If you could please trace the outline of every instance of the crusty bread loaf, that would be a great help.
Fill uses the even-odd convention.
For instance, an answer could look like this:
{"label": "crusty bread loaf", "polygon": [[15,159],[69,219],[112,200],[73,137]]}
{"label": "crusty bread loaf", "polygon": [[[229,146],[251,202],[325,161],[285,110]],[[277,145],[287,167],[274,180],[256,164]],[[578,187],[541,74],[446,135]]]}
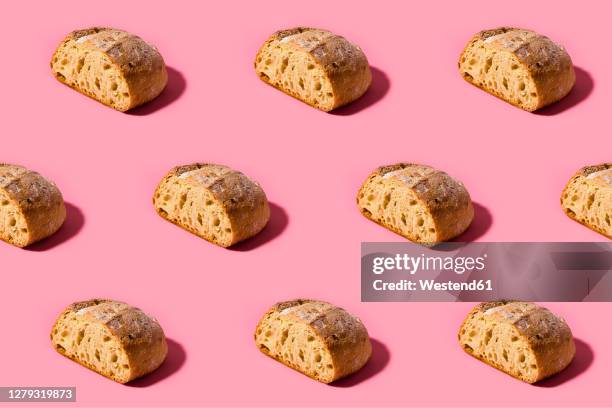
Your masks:
{"label": "crusty bread loaf", "polygon": [[196,163],[173,168],[160,182],[154,194],[153,203],[159,215],[181,227],[211,242],[224,247],[228,247],[257,234],[265,227],[270,217],[270,211],[266,195],[260,186],[242,173],[222,165]]}
{"label": "crusty bread loaf", "polygon": [[329,383],[351,374],[362,368],[371,356],[372,347],[366,328],[360,320],[346,311],[329,303],[314,300],[299,299],[278,303],[268,310],[257,326],[254,337],[257,347],[266,355],[318,381]]}
{"label": "crusty bread loaf", "polygon": [[475,307],[468,315],[461,327],[458,335],[461,346],[468,354],[516,378],[529,383],[534,383],[561,371],[569,365],[575,354],[575,346],[571,330],[563,319],[555,315],[547,309],[531,303],[512,301],[485,302]]}
{"label": "crusty bread loaf", "polygon": [[51,332],[51,340],[54,347],[59,353],[94,371],[120,383],[126,383],[151,372],[158,368],[166,358],[168,348],[163,330],[157,321],[140,310],[122,302],[102,299],[95,299],[87,301],[73,303],[64,310],[58,318]]}
{"label": "crusty bread loaf", "polygon": [[448,240],[461,234],[468,228],[473,219],[474,212],[470,196],[463,184],[443,172],[428,166],[408,163],[401,163],[393,165],[380,167],[370,174],[361,187],[357,196],[357,204],[361,212],[365,217],[414,242],[429,246]]}
{"label": "crusty bread loaf", "polygon": [[569,217],[595,231],[600,233],[612,240],[612,163],[605,163],[599,165],[589,166],[582,168],[570,179],[562,193],[561,200],[561,205],[564,211]]}
{"label": "crusty bread loaf", "polygon": [[19,247],[25,247],[35,242],[54,234],[62,225],[66,217],[66,211],[62,195],[56,185],[39,174],[20,166],[0,163],[0,239]]}
{"label": "crusty bread loaf", "polygon": [[160,94],[166,85],[168,76],[163,58],[154,46],[150,45],[138,37],[121,30],[100,27],[74,31],[67,35],[57,48],[51,60],[52,72],[59,81],[94,99],[120,111],[126,111],[152,100]]}
{"label": "crusty bread loaf", "polygon": [[259,77],[265,82],[290,95],[316,108],[326,111],[330,111],[358,99],[366,92],[371,82],[371,73],[366,56],[359,47],[342,37],[321,29],[300,27],[279,31],[270,36],[260,49],[255,60],[255,70]]}
{"label": "crusty bread loaf", "polygon": [[555,43],[548,38],[528,30],[506,27],[483,31],[473,36],[461,55],[459,62],[459,70],[465,80],[482,89],[518,107],[528,111],[534,111],[560,100],[570,92],[575,82],[575,74],[570,56],[562,46]]}

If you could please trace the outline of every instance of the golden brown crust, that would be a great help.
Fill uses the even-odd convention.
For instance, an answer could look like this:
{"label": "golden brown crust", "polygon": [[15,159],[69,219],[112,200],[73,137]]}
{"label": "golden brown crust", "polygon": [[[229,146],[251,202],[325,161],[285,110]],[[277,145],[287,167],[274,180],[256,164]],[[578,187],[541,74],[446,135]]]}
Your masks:
{"label": "golden brown crust", "polygon": [[569,190],[576,184],[582,181],[590,175],[594,173],[610,169],[612,169],[612,163],[603,163],[598,165],[592,165],[586,166],[578,170],[571,178],[563,189],[560,200],[563,211],[569,218],[586,227],[604,236],[609,239],[612,239],[612,234],[609,234],[604,230],[593,224],[583,222],[579,219],[574,211],[564,205],[564,198],[569,194]]}
{"label": "golden brown crust", "polygon": [[612,167],[612,163],[601,163],[603,164],[586,166],[577,171],[573,177],[575,178],[580,177],[586,177],[593,173],[605,170],[611,169]]}
{"label": "golden brown crust", "polygon": [[334,105],[324,108],[303,100],[300,96],[278,86],[267,80],[265,76],[259,76],[263,81],[288,94],[316,108],[326,111],[331,111],[347,104],[361,97],[369,88],[372,79],[371,72],[367,58],[360,48],[343,37],[321,29],[306,27],[297,27],[290,29],[277,31],[268,38],[257,54],[256,61],[262,54],[267,45],[278,42],[294,35],[310,32],[313,36],[313,40],[303,43],[292,41],[287,41],[294,49],[306,52],[312,55],[325,72],[331,83],[333,89]]}
{"label": "golden brown crust", "polygon": [[[193,164],[178,166],[170,170],[158,185],[155,195],[159,193],[162,186],[177,179],[183,174],[204,168],[213,167],[223,170],[221,175],[215,178],[205,185],[199,186],[208,190],[227,214],[231,224],[232,236],[231,242],[224,246],[228,247],[253,236],[259,233],[268,223],[270,216],[270,211],[266,195],[261,186],[242,173],[225,166],[207,163],[193,163]],[[199,234],[197,230],[188,228],[180,223],[174,221],[162,211],[157,211],[163,218],[211,242],[218,244],[218,242],[210,241],[207,236]]]}
{"label": "golden brown crust", "polygon": [[[411,163],[400,163],[391,165],[382,166],[373,171],[362,185],[357,196],[357,202],[368,185],[393,172],[401,173],[402,170],[409,170],[413,168],[430,171],[405,187],[413,191],[426,209],[431,213],[435,226],[437,237],[434,243],[443,242],[459,235],[467,229],[473,220],[474,212],[470,196],[463,184],[445,173],[429,166]],[[365,211],[361,213],[367,218],[390,230],[410,239],[393,225],[384,220],[380,222]]]}
{"label": "golden brown crust", "polygon": [[55,233],[64,223],[66,216],[66,211],[62,195],[56,185],[42,176],[38,173],[16,165],[0,163],[0,188],[10,199],[22,214],[27,225],[28,235],[27,241],[17,246],[24,247],[43,239]]}
{"label": "golden brown crust", "polygon": [[[323,382],[330,383],[353,373],[362,368],[370,358],[372,350],[371,344],[367,330],[360,320],[343,309],[326,302],[308,299],[298,299],[289,301],[280,302],[271,307],[257,325],[256,333],[269,315],[277,315],[284,311],[285,318],[310,326],[328,350],[332,358],[334,371],[333,377]],[[297,369],[264,349],[260,348],[263,353],[292,368]],[[314,379],[321,381],[321,379],[300,371]],[[308,311],[302,310],[302,306],[307,307]]]}
{"label": "golden brown crust", "polygon": [[[84,309],[90,308],[94,309],[90,314],[90,318],[98,323],[105,325],[120,342],[126,353],[129,360],[130,370],[129,378],[121,382],[126,383],[149,373],[158,368],[164,361],[168,350],[165,335],[157,320],[147,315],[139,309],[120,302],[107,299],[92,299],[71,304],[63,311],[60,317],[68,313],[76,313]],[[60,348],[55,348],[59,353],[84,366],[106,376],[111,379],[117,381],[116,379],[99,372],[96,368],[67,354]],[[59,317],[54,326],[54,331],[60,321]]]}
{"label": "golden brown crust", "polygon": [[[139,37],[122,30],[105,27],[93,27],[74,31],[68,34],[60,44],[54,54],[54,59],[63,44],[88,36],[92,45],[105,54],[112,60],[126,81],[129,89],[130,103],[125,109],[121,109],[99,100],[109,106],[122,111],[127,111],[152,100],[158,96],[166,86],[168,77],[165,63],[162,56],[155,47],[147,43]],[[58,80],[85,95],[97,100],[91,95],[74,86],[63,81],[61,76],[55,76]]]}
{"label": "golden brown crust", "polygon": [[[558,101],[565,97],[571,90],[575,83],[575,74],[571,58],[564,48],[547,37],[528,30],[511,27],[499,27],[499,28],[482,31],[473,36],[461,54],[460,61],[472,44],[484,41],[503,34],[517,32],[530,33],[524,41],[518,37],[514,40],[506,41],[498,48],[513,53],[527,70],[533,79],[537,89],[538,101],[537,105],[527,111],[535,111]],[[469,77],[463,76],[466,81],[495,96],[524,110],[526,108],[515,101],[506,99],[476,82],[472,82]]]}
{"label": "golden brown crust", "polygon": [[[565,369],[571,362],[575,354],[575,346],[571,330],[565,321],[545,308],[532,303],[506,300],[481,303],[473,308],[462,324],[459,333],[463,330],[468,320],[475,315],[484,319],[497,319],[501,323],[507,323],[513,325],[527,342],[537,361],[538,372],[536,377],[527,382],[534,383],[551,376]],[[497,317],[493,317],[493,309],[503,307],[507,305],[516,305],[523,310],[515,313],[504,311]],[[501,370],[501,368],[487,360],[469,352],[470,350],[463,348],[468,354],[493,367]],[[510,373],[506,373],[524,381],[525,379]]]}

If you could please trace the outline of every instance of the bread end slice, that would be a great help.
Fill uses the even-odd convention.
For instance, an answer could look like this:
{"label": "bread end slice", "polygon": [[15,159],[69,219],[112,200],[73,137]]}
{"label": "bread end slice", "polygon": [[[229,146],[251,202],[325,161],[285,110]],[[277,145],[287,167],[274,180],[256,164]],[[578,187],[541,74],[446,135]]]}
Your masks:
{"label": "bread end slice", "polygon": [[474,212],[470,196],[463,184],[443,172],[428,166],[410,163],[399,163],[393,165],[378,167],[363,183],[357,195],[356,201],[361,213],[367,218],[388,229],[414,242],[427,246],[432,246],[458,236],[466,230],[473,220]]}
{"label": "bread end slice", "polygon": [[501,27],[495,29],[482,31],[474,36],[467,45],[461,55],[458,64],[461,75],[468,82],[493,95],[519,108],[532,112],[558,101],[567,95],[575,84],[575,74],[571,60],[565,49],[548,38],[532,31],[510,27]]}
{"label": "bread end slice", "polygon": [[165,64],[159,52],[140,38],[124,31],[105,27],[95,27],[70,32],[54,52],[50,65],[56,79],[77,91],[121,112],[125,112],[157,97],[166,86],[168,77]]}
{"label": "bread end slice", "polygon": [[567,216],[581,224],[601,234],[612,240],[612,163],[604,163],[599,165],[587,166],[579,170],[569,181],[563,191],[561,197],[561,205],[563,210]]}
{"label": "bread end slice", "polygon": [[278,31],[268,38],[259,51],[254,62],[255,70],[259,78],[266,83],[297,99],[323,111],[328,112],[356,100],[366,92],[371,83],[371,73],[367,59],[361,49],[344,38],[325,30],[306,27],[299,27],[291,29]]}
{"label": "bread end slice", "polygon": [[318,381],[328,384],[353,373],[362,368],[371,356],[371,344],[366,330],[361,321],[344,310],[326,302],[304,299],[297,299],[292,301],[277,303],[264,315],[257,326],[254,336],[256,345],[261,352],[287,366]]}
{"label": "bread end slice", "polygon": [[48,237],[58,231],[66,219],[66,210],[62,195],[56,185],[39,174],[21,166],[0,163],[0,240],[22,248]]}
{"label": "bread end slice", "polygon": [[141,311],[124,303],[103,299],[94,299],[75,303],[67,307],[58,318],[52,329],[50,337],[56,351],[66,357],[108,378],[120,383],[126,383],[151,372],[158,368],[164,361],[168,350],[164,333],[156,320],[148,316]]}
{"label": "bread end slice", "polygon": [[270,218],[270,208],[265,193],[259,185],[245,175],[226,166],[206,163],[197,163],[173,168],[162,180],[154,193],[153,204],[158,214],[165,219],[206,240],[223,247],[228,247],[254,236],[263,230]]}
{"label": "bread end slice", "polygon": [[458,336],[462,349],[475,358],[518,379],[531,384],[562,371],[570,364],[575,354],[575,346],[571,331],[565,321],[546,309],[529,302],[508,301],[483,302],[470,312],[461,326]]}

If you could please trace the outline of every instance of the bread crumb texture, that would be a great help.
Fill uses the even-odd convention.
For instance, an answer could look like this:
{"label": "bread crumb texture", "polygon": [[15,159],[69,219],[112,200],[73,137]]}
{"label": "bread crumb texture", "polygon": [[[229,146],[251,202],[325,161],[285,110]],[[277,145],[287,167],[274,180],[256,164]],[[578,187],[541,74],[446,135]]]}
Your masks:
{"label": "bread crumb texture", "polygon": [[57,48],[51,60],[51,70],[59,81],[96,100],[119,111],[126,111],[149,101],[158,96],[167,84],[167,73],[164,61],[157,49],[140,38],[125,31],[102,27],[95,27],[76,31],[67,35]]}
{"label": "bread crumb texture", "polygon": [[534,383],[561,371],[569,365],[575,354],[575,345],[570,328],[562,318],[555,315],[547,309],[528,302],[510,301],[485,302],[475,307],[468,315],[461,327],[458,336],[461,347],[470,355],[516,378],[529,383]]}
{"label": "bread crumb texture", "polygon": [[548,38],[529,30],[507,27],[482,31],[472,38],[460,56],[459,71],[465,80],[482,89],[526,111],[533,111],[558,101],[569,93],[575,82],[575,74],[570,56],[562,46],[555,43]]}
{"label": "bread crumb texture", "polygon": [[162,180],[156,189],[153,200],[156,211],[165,219],[217,245],[228,247],[257,234],[266,226],[270,216],[269,206],[266,195],[260,185],[243,174],[226,166],[214,164],[197,163],[173,168]]}
{"label": "bread crumb texture", "polygon": [[51,340],[54,347],[59,353],[88,368],[119,383],[126,383],[153,371],[161,365],[167,354],[167,346],[164,332],[157,321],[140,310],[122,302],[103,299],[94,299],[88,301],[78,302],[68,306],[58,318],[51,332]]}
{"label": "bread crumb texture", "polygon": [[330,111],[358,99],[366,92],[371,82],[371,73],[366,56],[359,47],[342,37],[325,30],[303,27],[279,31],[268,38],[257,54],[254,65],[257,74],[263,81],[292,96],[314,107],[324,111]]}
{"label": "bread crumb texture", "polygon": [[62,195],[56,185],[39,174],[21,166],[0,163],[0,239],[15,246],[24,247],[52,235],[61,227],[66,217],[66,211]]}
{"label": "bread crumb texture", "polygon": [[564,211],[569,217],[595,231],[600,233],[608,238],[612,239],[612,163],[603,163],[603,164],[585,167],[581,169],[571,178],[563,191],[561,198],[561,205]]}
{"label": "bread crumb texture", "polygon": [[429,246],[454,238],[464,232],[473,220],[474,212],[470,196],[464,185],[447,174],[430,166],[406,163],[380,167],[370,174],[361,187],[357,196],[357,204],[361,212],[365,217],[414,242]]}
{"label": "bread crumb texture", "polygon": [[346,311],[329,303],[315,300],[298,299],[276,304],[263,316],[258,325],[254,336],[257,347],[266,355],[314,379],[324,383],[330,383],[360,370],[370,358],[372,348],[366,328],[360,320]]}

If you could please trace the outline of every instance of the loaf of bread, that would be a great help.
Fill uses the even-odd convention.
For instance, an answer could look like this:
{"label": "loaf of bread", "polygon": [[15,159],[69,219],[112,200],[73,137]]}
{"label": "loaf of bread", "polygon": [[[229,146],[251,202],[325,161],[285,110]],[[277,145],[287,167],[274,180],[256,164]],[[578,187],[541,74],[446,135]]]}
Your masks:
{"label": "loaf of bread", "polygon": [[322,29],[299,27],[292,29],[278,31],[268,38],[259,51],[254,64],[257,75],[265,82],[290,95],[314,107],[324,111],[330,111],[358,99],[366,92],[371,82],[371,72],[366,56],[359,47],[342,37]]}
{"label": "loaf of bread", "polygon": [[153,203],[159,215],[165,219],[217,245],[228,247],[257,234],[265,227],[270,217],[270,210],[266,196],[260,185],[243,174],[223,165],[197,163],[173,168],[160,182],[154,194]]}
{"label": "loaf of bread", "polygon": [[561,200],[561,205],[566,214],[571,218],[593,230],[602,234],[608,238],[612,239],[612,163],[606,163],[598,165],[583,167],[570,179],[562,193]]}
{"label": "loaf of bread", "polygon": [[483,31],[472,37],[460,57],[459,70],[465,80],[499,98],[527,111],[534,111],[558,101],[569,93],[575,82],[575,74],[571,59],[565,49],[548,38],[528,30],[506,27]]}
{"label": "loaf of bread", "polygon": [[468,228],[474,217],[474,212],[470,196],[464,185],[447,174],[428,166],[415,164],[401,163],[393,165],[380,167],[370,174],[361,187],[357,196],[357,204],[361,212],[365,217],[414,242],[428,246],[431,246],[458,236]]}
{"label": "loaf of bread", "polygon": [[257,347],[266,355],[318,381],[329,383],[351,374],[362,368],[371,356],[372,348],[366,328],[360,320],[343,309],[322,301],[300,299],[276,304],[263,316],[258,325],[254,336]]}
{"label": "loaf of bread", "polygon": [[59,353],[94,371],[120,383],[126,383],[156,370],[165,360],[168,348],[163,330],[157,321],[140,310],[122,302],[102,299],[95,299],[71,304],[63,311],[56,321],[51,333],[51,340],[54,347]]}
{"label": "loaf of bread", "polygon": [[66,216],[66,211],[62,195],[56,185],[39,174],[20,166],[0,163],[0,239],[4,241],[19,247],[24,247],[43,239],[55,233],[64,223]]}
{"label": "loaf of bread", "polygon": [[121,30],[101,27],[95,27],[76,31],[67,35],[57,48],[51,60],[51,70],[59,81],[84,94],[115,109],[123,112],[150,101],[158,96],[166,86],[168,76],[163,58],[155,47],[147,43],[140,38]]}
{"label": "loaf of bread", "polygon": [[475,307],[468,315],[461,327],[458,335],[461,346],[468,354],[516,378],[529,383],[534,383],[561,371],[569,365],[575,354],[575,346],[571,330],[563,319],[555,315],[547,309],[531,303],[514,301],[485,302]]}

